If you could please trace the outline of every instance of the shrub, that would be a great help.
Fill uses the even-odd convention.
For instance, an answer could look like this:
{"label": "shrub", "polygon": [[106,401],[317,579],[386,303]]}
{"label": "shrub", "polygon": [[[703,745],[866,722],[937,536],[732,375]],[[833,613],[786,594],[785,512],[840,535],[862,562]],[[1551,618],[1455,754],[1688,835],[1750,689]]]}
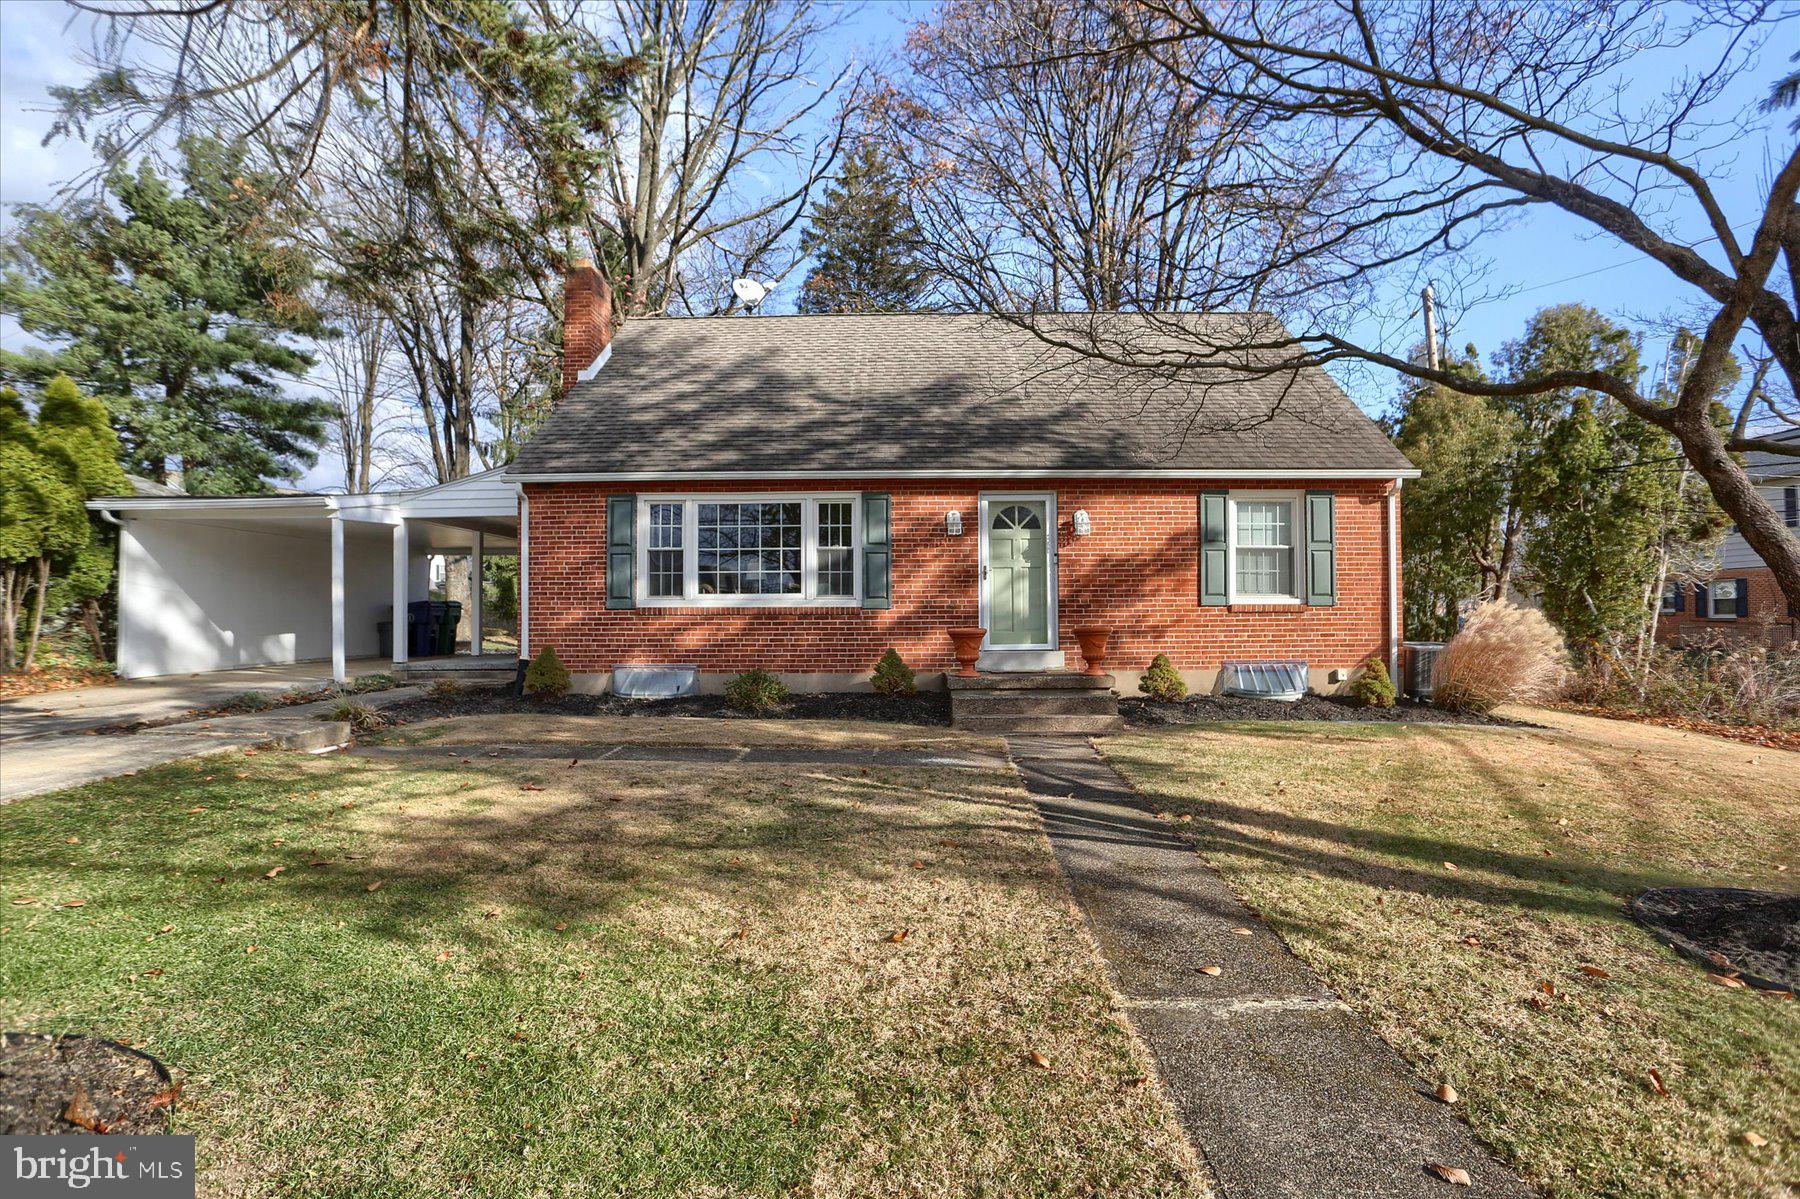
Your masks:
{"label": "shrub", "polygon": [[1360,672],[1349,688],[1349,696],[1361,706],[1392,707],[1396,699],[1396,689],[1384,661],[1378,657],[1372,657],[1363,663]]}
{"label": "shrub", "polygon": [[525,693],[541,700],[549,700],[559,698],[567,694],[571,685],[571,675],[558,658],[552,646],[546,646],[532,661],[526,671],[523,687]]}
{"label": "shrub", "polygon": [[1146,673],[1141,676],[1138,689],[1154,700],[1166,702],[1179,701],[1187,695],[1187,686],[1167,654],[1159,653],[1153,659]]}
{"label": "shrub", "polygon": [[1474,609],[1462,628],[1439,653],[1434,670],[1434,702],[1439,706],[1485,712],[1504,702],[1536,702],[1554,697],[1561,687],[1567,656],[1560,636],[1540,611],[1520,607],[1504,601],[1490,601]]}
{"label": "shrub", "polygon": [[262,692],[244,692],[226,698],[216,705],[216,710],[233,713],[252,713],[264,711],[277,706],[283,702],[281,698]]}
{"label": "shrub", "polygon": [[364,733],[384,727],[387,723],[386,718],[368,705],[347,697],[342,697],[323,715],[322,719],[349,723],[356,732]]}
{"label": "shrub", "polygon": [[1641,654],[1624,644],[1594,656],[1570,681],[1563,698],[1579,703],[1652,715],[1781,728],[1800,727],[1800,646],[1772,649],[1715,638],[1679,649],[1655,647]]}
{"label": "shrub", "polygon": [[466,690],[463,684],[454,679],[444,678],[433,682],[427,691],[427,696],[434,700],[450,700],[461,696]]}
{"label": "shrub", "polygon": [[881,657],[873,673],[872,686],[876,693],[888,696],[910,695],[916,692],[916,673],[906,665],[896,650],[890,646]]}
{"label": "shrub", "polygon": [[788,698],[788,688],[775,676],[758,667],[741,673],[726,686],[725,695],[728,706],[736,710],[751,713],[764,713],[774,709]]}
{"label": "shrub", "polygon": [[349,690],[354,693],[365,693],[382,690],[389,689],[396,685],[396,681],[392,674],[384,673],[372,673],[355,677],[349,685]]}

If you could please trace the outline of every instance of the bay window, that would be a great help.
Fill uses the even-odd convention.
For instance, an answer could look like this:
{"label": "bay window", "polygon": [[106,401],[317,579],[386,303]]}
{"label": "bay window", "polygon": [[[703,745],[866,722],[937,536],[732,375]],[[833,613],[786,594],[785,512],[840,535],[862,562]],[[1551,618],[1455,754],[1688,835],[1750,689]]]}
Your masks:
{"label": "bay window", "polygon": [[857,602],[855,496],[756,496],[695,495],[642,497],[638,503],[639,601],[648,606],[678,604],[732,606],[799,604],[849,605]]}

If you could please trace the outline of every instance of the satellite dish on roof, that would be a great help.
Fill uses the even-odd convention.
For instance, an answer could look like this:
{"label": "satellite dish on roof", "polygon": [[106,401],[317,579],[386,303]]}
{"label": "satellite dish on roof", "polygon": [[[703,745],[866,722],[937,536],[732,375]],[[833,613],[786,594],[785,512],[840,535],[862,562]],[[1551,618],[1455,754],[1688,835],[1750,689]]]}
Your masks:
{"label": "satellite dish on roof", "polygon": [[735,296],[750,310],[754,311],[766,297],[769,289],[766,285],[750,278],[733,279],[731,286]]}

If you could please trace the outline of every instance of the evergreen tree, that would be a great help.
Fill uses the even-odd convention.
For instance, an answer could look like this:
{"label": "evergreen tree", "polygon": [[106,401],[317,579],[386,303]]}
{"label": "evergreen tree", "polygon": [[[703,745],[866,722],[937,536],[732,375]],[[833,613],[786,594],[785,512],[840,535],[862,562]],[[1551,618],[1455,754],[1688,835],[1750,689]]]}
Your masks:
{"label": "evergreen tree", "polygon": [[[15,390],[0,388],[0,474],[7,482],[0,490],[0,633],[0,666],[14,666],[16,638],[30,599],[32,610],[23,667],[31,669],[45,612],[73,599],[91,605],[110,583],[113,555],[103,539],[98,539],[83,502],[94,495],[123,493],[128,483],[117,463],[118,444],[100,404],[81,395],[71,379],[58,375],[45,390],[34,424]],[[60,587],[53,598],[52,575]]]}
{"label": "evergreen tree", "polygon": [[798,307],[802,313],[854,313],[910,311],[920,306],[930,283],[930,275],[918,262],[915,251],[922,238],[889,160],[875,138],[865,138],[847,159],[841,178],[827,188],[821,201],[813,207],[801,244],[802,252],[817,257],[804,281]]}
{"label": "evergreen tree", "polygon": [[144,163],[136,172],[117,170],[108,177],[103,196],[60,209],[21,205],[17,234],[3,247],[10,268],[0,282],[0,309],[14,314],[24,329],[53,343],[52,351],[0,356],[7,377],[44,380],[66,372],[103,401],[120,436],[129,468],[162,481],[179,464],[190,492],[263,492],[271,480],[291,480],[315,460],[329,410],[323,403],[284,397],[277,378],[302,375],[314,362],[293,340],[326,332],[304,294],[311,263],[281,227],[267,201],[274,183],[248,167],[242,150],[206,138],[184,139],[179,187]]}

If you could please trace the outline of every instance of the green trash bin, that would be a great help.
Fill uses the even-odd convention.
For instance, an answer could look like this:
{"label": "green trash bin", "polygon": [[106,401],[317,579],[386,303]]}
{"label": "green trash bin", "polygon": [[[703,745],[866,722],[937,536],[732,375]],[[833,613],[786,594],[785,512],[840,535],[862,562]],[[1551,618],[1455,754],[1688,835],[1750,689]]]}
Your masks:
{"label": "green trash bin", "polygon": [[443,610],[438,627],[438,637],[437,652],[442,655],[452,655],[455,651],[456,631],[460,621],[462,606],[459,601],[445,601],[443,605]]}

